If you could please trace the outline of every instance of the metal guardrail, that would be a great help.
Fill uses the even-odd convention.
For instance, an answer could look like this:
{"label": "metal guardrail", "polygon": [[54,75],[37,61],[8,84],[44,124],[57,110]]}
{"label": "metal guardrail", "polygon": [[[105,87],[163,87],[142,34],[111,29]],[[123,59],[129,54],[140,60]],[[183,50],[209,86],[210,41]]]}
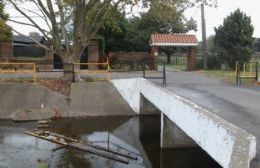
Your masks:
{"label": "metal guardrail", "polygon": [[[143,76],[141,77],[148,79],[162,79],[163,81],[163,85],[165,85],[167,84],[166,79],[166,66],[165,62],[151,61],[147,61],[143,60],[145,61],[117,61],[111,62],[112,71],[115,72],[138,72],[138,71],[142,72]],[[147,76],[147,73],[145,72],[152,70],[157,70],[158,63],[159,64],[163,64],[163,72],[162,76]]]}
{"label": "metal guardrail", "polygon": [[159,76],[153,77],[149,76],[151,77],[147,76],[146,75],[146,70],[147,69],[143,68],[143,78],[148,79],[162,79],[163,81],[163,85],[167,85],[166,78],[166,65],[167,64],[163,63],[163,76]]}
{"label": "metal guardrail", "polygon": [[[46,73],[44,72],[51,73],[61,72],[64,73],[72,73],[73,77],[73,82],[75,82],[75,78],[76,74],[106,74],[107,78],[106,78],[109,82],[111,79],[110,70],[110,66],[108,61],[104,63],[63,63],[49,64],[43,63],[45,64],[37,64],[37,68],[36,68],[38,73]],[[53,65],[53,66],[57,65],[63,68],[63,69],[50,70],[46,70],[45,67],[43,70],[38,67],[42,66],[46,66],[49,65]],[[88,66],[99,67],[97,68],[91,69],[87,68],[89,69],[80,68],[83,66]],[[100,69],[100,67],[102,67],[105,69]],[[68,66],[65,68],[63,67]]]}
{"label": "metal guardrail", "polygon": [[[67,73],[72,73],[73,77],[73,83],[75,80],[75,75],[78,74],[106,74],[106,78],[109,82],[111,80],[111,76],[110,74],[112,70],[111,69],[110,63],[108,61],[104,63],[64,63],[60,64],[38,63],[0,63],[0,73],[12,73],[21,74],[23,73],[28,74],[28,73],[33,75],[33,82],[36,83],[37,81],[37,73],[54,73],[58,72]],[[150,79],[162,79],[163,81],[163,85],[166,85],[166,74],[165,63],[163,63],[163,72],[162,76],[148,76],[147,73],[150,69],[154,69],[158,64],[158,62],[144,61],[135,61],[133,62],[121,62],[122,64],[132,66],[133,64],[131,63],[138,65],[139,69],[135,70],[127,70],[130,71],[142,71],[143,73],[143,78]],[[67,66],[64,71],[64,69],[53,70],[53,65],[60,65],[64,68],[66,66]],[[18,67],[20,66],[28,66],[32,68],[28,70],[22,70]],[[88,69],[81,69],[81,66],[88,66]],[[90,70],[89,66],[93,66],[94,68]],[[50,70],[48,70],[48,66],[51,66]],[[1,65],[4,65],[5,67],[1,68]],[[99,68],[95,68],[96,65]],[[10,67],[6,67],[7,66],[11,66]],[[67,67],[70,66],[70,68]]]}
{"label": "metal guardrail", "polygon": [[[36,64],[34,63],[0,63],[0,73],[15,74],[32,74],[33,76],[33,82],[36,83]],[[24,68],[29,66],[30,67],[29,71],[28,68],[26,68],[28,69]]]}
{"label": "metal guardrail", "polygon": [[106,74],[108,82],[109,81],[111,81],[110,69],[110,65],[108,61],[104,63],[73,63],[74,67],[75,70],[75,66],[83,66],[81,65],[86,66],[104,66],[105,69],[101,70],[103,69],[99,70],[101,69],[96,69],[90,70],[92,69],[83,70],[79,68],[76,70],[73,71],[77,74]]}
{"label": "metal guardrail", "polygon": [[241,62],[236,62],[235,76],[236,78],[236,84],[241,85],[242,83],[242,79],[255,79],[256,81],[258,80],[259,70],[258,64],[260,63],[256,62],[247,62],[249,63]]}

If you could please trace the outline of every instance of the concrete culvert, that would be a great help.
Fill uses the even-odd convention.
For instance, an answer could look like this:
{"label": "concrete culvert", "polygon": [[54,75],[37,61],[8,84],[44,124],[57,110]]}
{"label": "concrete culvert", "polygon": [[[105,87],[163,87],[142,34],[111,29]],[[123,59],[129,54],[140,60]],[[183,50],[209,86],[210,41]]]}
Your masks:
{"label": "concrete culvert", "polygon": [[56,110],[50,107],[42,107],[44,108],[34,109],[25,109],[25,108],[17,110],[17,111],[11,114],[11,119],[14,121],[29,121],[46,120],[52,118],[57,117],[57,114],[58,115]]}

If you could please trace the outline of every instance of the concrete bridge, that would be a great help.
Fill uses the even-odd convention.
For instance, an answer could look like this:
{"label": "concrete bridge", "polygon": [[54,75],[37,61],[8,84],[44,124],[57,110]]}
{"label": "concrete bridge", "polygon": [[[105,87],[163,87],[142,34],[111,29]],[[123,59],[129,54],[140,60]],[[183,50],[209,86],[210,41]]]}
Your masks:
{"label": "concrete bridge", "polygon": [[219,117],[213,113],[181,97],[166,89],[160,87],[142,78],[136,78],[132,79],[123,79],[113,80],[113,84],[118,90],[124,99],[128,102],[130,106],[137,114],[142,115],[161,112],[161,148],[183,148],[200,146],[204,150],[216,161],[224,168],[247,168],[250,166],[250,162],[256,155],[256,138],[245,131]]}

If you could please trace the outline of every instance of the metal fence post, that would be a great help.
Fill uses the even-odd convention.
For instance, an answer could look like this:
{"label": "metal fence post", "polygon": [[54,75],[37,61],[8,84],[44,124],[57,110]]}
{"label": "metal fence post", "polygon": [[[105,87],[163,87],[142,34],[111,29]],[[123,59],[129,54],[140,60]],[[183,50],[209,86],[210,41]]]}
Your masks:
{"label": "metal fence post", "polygon": [[[241,73],[241,68],[239,63],[238,66],[239,64],[238,69],[238,80],[240,86],[242,84]],[[243,67],[244,69],[244,64]]]}
{"label": "metal fence post", "polygon": [[145,78],[145,63],[143,61],[143,78]]}
{"label": "metal fence post", "polygon": [[107,80],[110,81],[111,81],[110,68],[109,59],[107,59]]}
{"label": "metal fence post", "polygon": [[36,75],[37,71],[36,66],[35,62],[33,66],[34,70],[34,82],[35,84],[37,79],[35,78],[37,78]]}
{"label": "metal fence post", "polygon": [[240,63],[236,62],[236,73],[235,71],[236,77],[236,83],[238,86],[238,74],[239,68],[239,64]]}
{"label": "metal fence post", "polygon": [[164,62],[163,64],[163,85],[167,85],[166,80],[166,66]]}
{"label": "metal fence post", "polygon": [[236,77],[236,83],[237,85],[241,85],[241,76],[240,78],[241,73],[240,75],[241,71],[240,62],[237,62],[237,66],[236,70],[237,68]]}
{"label": "metal fence post", "polygon": [[73,77],[72,82],[75,82],[75,68],[73,63],[71,63],[72,67],[72,69]]}
{"label": "metal fence post", "polygon": [[256,62],[256,81],[258,81],[258,74],[259,76],[258,71],[258,62]]}

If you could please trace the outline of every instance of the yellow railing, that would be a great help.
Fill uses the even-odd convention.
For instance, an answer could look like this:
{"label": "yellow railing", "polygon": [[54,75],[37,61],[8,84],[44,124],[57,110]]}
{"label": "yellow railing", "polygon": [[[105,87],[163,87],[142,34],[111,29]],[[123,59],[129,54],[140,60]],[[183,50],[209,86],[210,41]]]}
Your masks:
{"label": "yellow railing", "polygon": [[257,62],[247,62],[249,63],[241,62],[236,62],[236,66],[235,71],[236,82],[237,84],[241,84],[242,83],[242,79],[251,79],[258,80],[259,71],[258,66],[259,63]]}
{"label": "yellow railing", "polygon": [[80,70],[80,68],[77,70],[75,70],[75,73],[82,74],[106,74],[108,82],[109,81],[111,80],[110,70],[110,66],[108,61],[104,63],[73,63],[74,67],[75,67],[83,65],[88,66],[103,66],[106,68],[101,70],[97,69],[91,70],[90,69],[86,70]]}
{"label": "yellow railing", "polygon": [[257,74],[256,70],[257,66],[256,68],[257,65],[256,62],[252,62],[246,63],[236,62],[235,74],[236,78],[239,74],[240,76],[240,78],[255,78],[256,76],[256,72]]}
{"label": "yellow railing", "polygon": [[[37,81],[37,68],[35,63],[0,63],[0,74],[32,74],[33,78],[33,82],[36,83]],[[80,70],[80,68],[78,69],[75,68],[74,72],[80,74],[106,74],[106,78],[109,82],[111,79],[110,70],[110,66],[108,61],[104,63],[73,63],[74,68],[75,67],[83,65],[90,66],[97,66],[98,68],[96,69],[90,70],[92,69],[84,70]],[[99,69],[99,66],[103,66],[104,69],[100,70]]]}
{"label": "yellow railing", "polygon": [[[0,73],[15,74],[32,74],[33,76],[33,82],[36,83],[36,64],[34,63],[0,63]],[[27,69],[23,69],[19,67],[26,67]],[[32,68],[28,70],[28,66]]]}

